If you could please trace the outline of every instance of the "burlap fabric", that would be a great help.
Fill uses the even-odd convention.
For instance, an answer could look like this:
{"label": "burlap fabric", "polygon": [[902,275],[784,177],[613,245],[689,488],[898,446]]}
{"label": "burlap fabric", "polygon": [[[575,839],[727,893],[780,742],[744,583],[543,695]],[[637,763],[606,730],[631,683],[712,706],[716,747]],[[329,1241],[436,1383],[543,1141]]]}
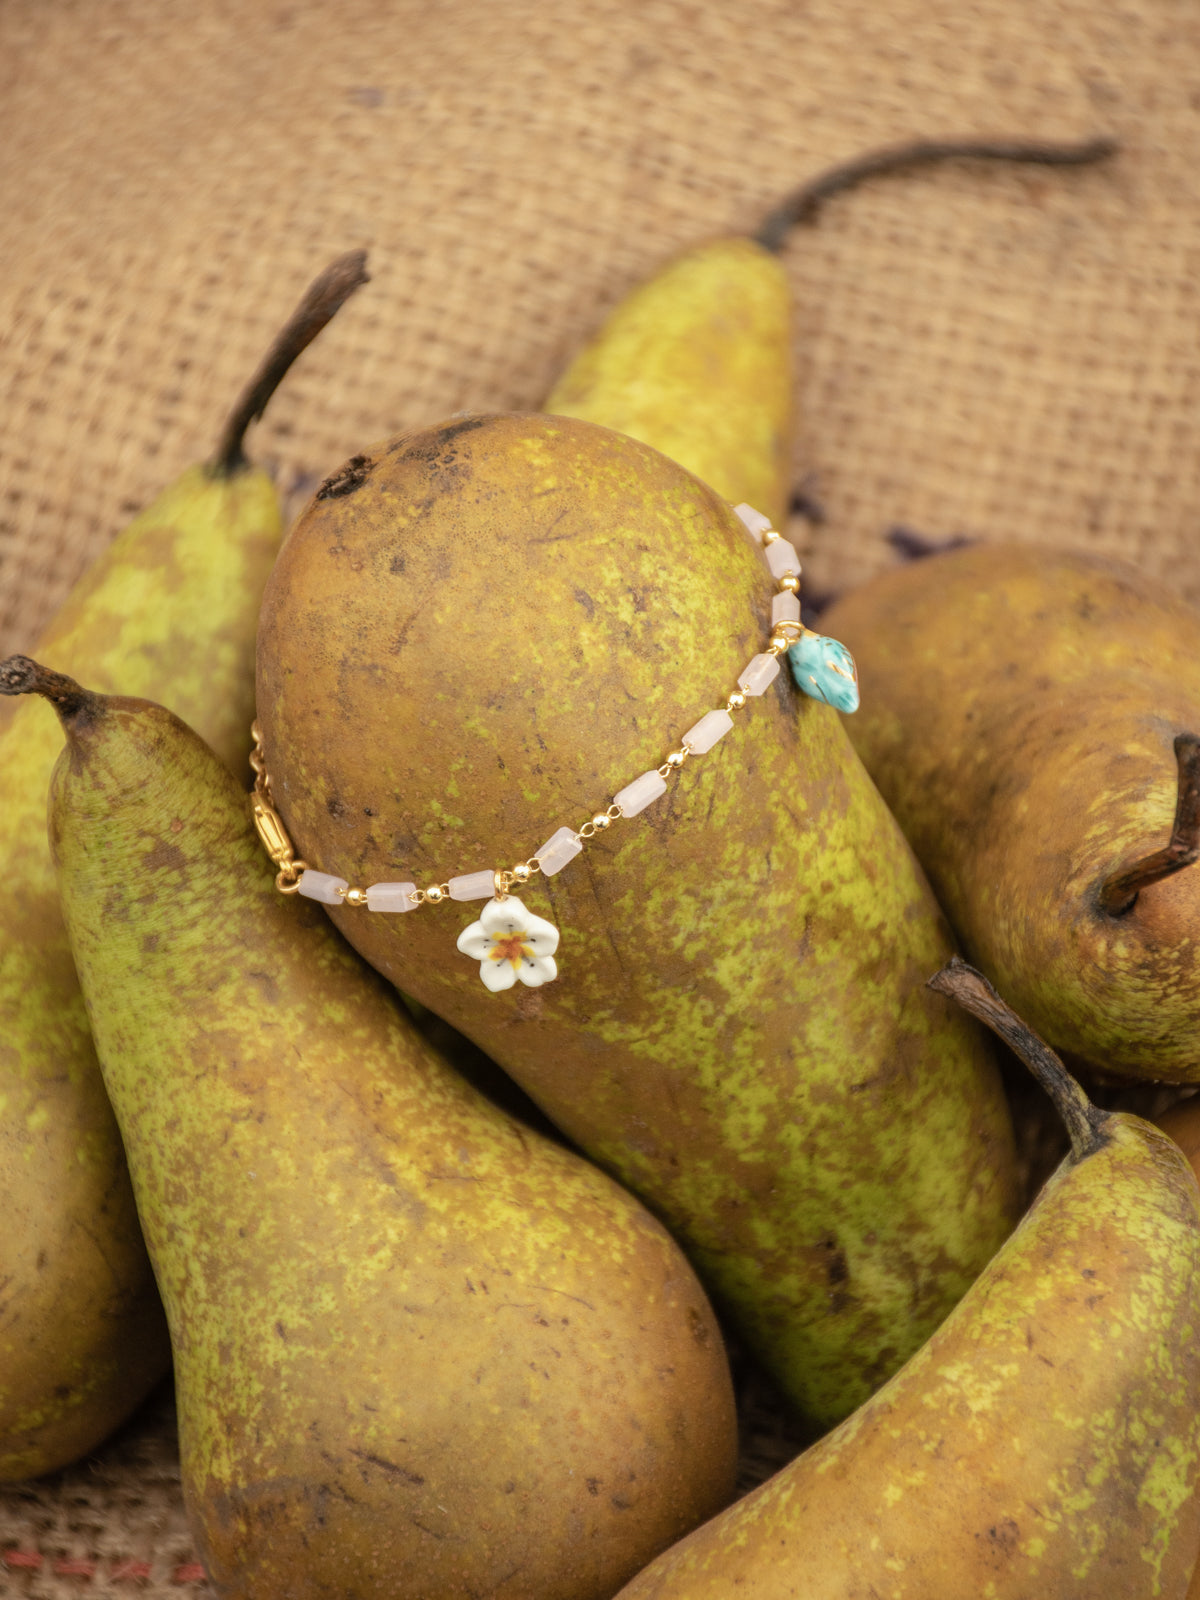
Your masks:
{"label": "burlap fabric", "polygon": [[[464,408],[534,408],[603,311],[674,250],[720,231],[748,231],[783,192],[826,165],[885,141],[973,132],[1068,138],[1112,132],[1124,147],[1109,167],[1062,173],[960,166],[882,181],[837,203],[789,244],[799,375],[794,471],[825,517],[796,527],[814,589],[852,584],[892,559],[888,528],[1077,544],[1128,556],[1200,599],[1200,351],[1200,12],[1192,0],[972,0],[742,0],[723,6],[654,0],[5,0],[0,27],[0,653],[29,646],[85,563],[178,468],[209,453],[228,405],[299,291],[333,253],[366,245],[373,279],[303,359],[250,443],[296,494],[372,438]],[[0,1594],[200,1594],[172,1474],[170,1415],[160,1400],[98,1462],[0,1496]],[[762,1471],[788,1444],[756,1436],[749,1455]]]}

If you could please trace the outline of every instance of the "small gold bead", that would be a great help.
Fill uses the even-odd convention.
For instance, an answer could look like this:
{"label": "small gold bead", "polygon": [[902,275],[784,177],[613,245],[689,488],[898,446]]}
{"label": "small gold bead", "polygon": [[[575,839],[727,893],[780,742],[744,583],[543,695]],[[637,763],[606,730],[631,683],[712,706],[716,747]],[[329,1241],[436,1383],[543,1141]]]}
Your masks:
{"label": "small gold bead", "polygon": [[367,896],[365,890],[357,887],[352,887],[345,892],[343,899],[345,904],[360,907],[367,904]]}
{"label": "small gold bead", "polygon": [[670,752],[666,758],[666,765],[672,769],[677,770],[683,766],[688,751],[682,750]]}
{"label": "small gold bead", "polygon": [[532,875],[530,867],[524,863],[519,863],[512,870],[512,876],[515,881],[522,884],[527,883],[530,879]]}
{"label": "small gold bead", "polygon": [[739,690],[736,690],[729,695],[726,709],[730,711],[738,710],[744,707],[746,703],[746,697],[744,693]]}
{"label": "small gold bead", "polygon": [[425,897],[428,902],[436,904],[439,903],[446,898],[445,893],[439,885],[432,885],[425,892]]}
{"label": "small gold bead", "polygon": [[604,831],[610,826],[611,820],[606,812],[595,814],[591,820],[592,826],[598,831]]}
{"label": "small gold bead", "polygon": [[779,586],[781,590],[794,593],[800,589],[800,580],[798,576],[789,573],[779,580]]}
{"label": "small gold bead", "polygon": [[767,647],[767,653],[775,657],[785,652],[789,647],[789,640],[777,635],[772,637]]}
{"label": "small gold bead", "polygon": [[762,542],[764,547],[780,540],[782,536],[779,532],[773,529],[768,529],[762,536]]}

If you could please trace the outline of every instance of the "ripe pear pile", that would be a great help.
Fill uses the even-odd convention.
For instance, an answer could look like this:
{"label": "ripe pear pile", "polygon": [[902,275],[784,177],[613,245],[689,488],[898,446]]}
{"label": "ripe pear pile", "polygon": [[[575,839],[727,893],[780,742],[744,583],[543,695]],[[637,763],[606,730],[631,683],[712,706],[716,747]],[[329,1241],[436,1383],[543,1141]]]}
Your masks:
{"label": "ripe pear pile", "polygon": [[[895,600],[849,599],[832,624],[864,659],[863,733],[781,675],[742,693],[738,675],[772,640],[771,575],[733,502],[785,517],[791,383],[781,240],[826,197],[878,172],[958,156],[1075,163],[1109,153],[1099,140],[1073,147],[977,142],[896,147],[834,170],[785,201],[756,234],[691,251],[629,298],[534,416],[464,416],[373,445],[325,481],[276,562],[278,508],[243,456],[240,436],[291,358],[277,352],[236,412],[213,469],[183,480],[147,515],[45,642],[48,666],[19,656],[0,666],[0,692],[51,701],[67,741],[51,780],[50,837],[58,876],[36,962],[0,968],[30,995],[18,1021],[58,1012],[88,1062],[62,1074],[87,1097],[118,1286],[101,1292],[67,1251],[37,1262],[61,1320],[100,1307],[124,1353],[77,1355],[68,1405],[23,1398],[6,1438],[0,1363],[0,1476],[38,1472],[91,1446],[162,1368],[170,1326],[188,1518],[210,1577],[225,1600],[521,1595],[523,1600],[754,1596],[1183,1600],[1200,1554],[1200,1193],[1186,1158],[1163,1131],[1093,1106],[1054,1056],[953,952],[953,937],[904,832],[858,756],[909,716],[911,679],[949,706],[871,760],[974,955],[967,868],[927,851],[919,820],[971,842],[993,922],[1063,924],[1022,969],[992,963],[1049,1038],[1104,1070],[1195,1079],[1190,864],[1200,852],[1200,724],[1193,670],[1154,673],[1163,657],[1195,650],[1194,618],[1136,581],[1089,567],[972,569],[958,591],[911,607],[906,671],[883,693]],[[820,1442],[732,1507],[737,1424],[727,1359],[705,1288]],[[1019,1226],[1015,1148],[988,1027],[1026,1058],[1064,1116],[1072,1151]],[[514,1119],[464,1081],[430,1042],[455,1030],[507,1070],[580,1153]],[[44,703],[12,720],[41,764],[10,771],[25,839],[56,735]],[[255,811],[228,767],[249,740],[249,615],[272,561],[259,632]],[[70,1120],[41,1089],[20,1136],[44,1135],[47,1190],[69,1158]],[[1037,820],[1045,849],[1032,867],[989,803],[1006,794]],[[1080,781],[1039,790],[1021,765],[1043,734]],[[145,618],[167,550],[185,600],[156,629]],[[27,1292],[14,1344],[45,1352],[45,1310]],[[702,754],[680,743],[686,729],[724,705],[725,736]],[[170,634],[180,665],[171,693],[130,664],[164,655]],[[1005,639],[982,666],[953,630],[983,634],[988,616]],[[637,815],[612,798],[641,773],[661,794]],[[1118,756],[1098,763],[1088,698],[1099,700]],[[449,898],[460,874],[483,874],[485,910]],[[509,988],[479,953],[503,924]],[[362,279],[356,256],[324,299],[332,307]],[[212,530],[192,573],[181,528]],[[1186,1107],[1165,1123],[1186,1147],[1197,1142]],[[541,843],[570,840],[561,876]],[[72,643],[109,631],[113,657]]]}
{"label": "ripe pear pile", "polygon": [[[53,721],[31,704],[0,705],[0,912],[0,1186],[6,1221],[0,1236],[0,1482],[42,1473],[75,1460],[109,1434],[165,1371],[169,1358],[166,1328],[139,1229],[119,1134],[107,1102],[63,921],[46,835],[46,787],[62,742]],[[36,646],[51,660],[100,688],[158,695],[194,724],[231,766],[243,767],[253,706],[253,659],[257,610],[283,529],[279,498],[269,475],[246,458],[243,437],[291,365],[366,276],[361,251],[339,258],[311,285],[231,413],[212,462],[188,469],[128,526],[78,582]]]}

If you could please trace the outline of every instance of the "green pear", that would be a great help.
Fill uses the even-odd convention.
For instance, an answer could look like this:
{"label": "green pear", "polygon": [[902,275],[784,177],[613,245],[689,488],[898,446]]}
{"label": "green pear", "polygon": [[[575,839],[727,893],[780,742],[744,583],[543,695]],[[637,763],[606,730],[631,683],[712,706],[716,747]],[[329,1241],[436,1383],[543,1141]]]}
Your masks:
{"label": "green pear", "polygon": [[[923,1342],[998,1247],[1016,1218],[1010,1121],[985,1031],[923,986],[953,947],[924,879],[831,708],[801,695],[782,677],[746,696],[735,685],[752,656],[768,663],[772,581],[762,554],[726,501],[663,455],[623,435],[573,418],[468,416],[376,446],[328,482],[293,529],[267,588],[260,625],[259,713],[269,790],[304,863],[356,890],[330,914],[367,960],[501,1064],[574,1142],[643,1198],[678,1237],[739,1330],[814,1425],[830,1425],[859,1403]],[[562,944],[508,970],[455,948],[477,918],[507,916],[504,902],[455,907],[451,879],[513,867],[512,896],[539,921],[558,925]],[[408,881],[422,886],[417,914],[380,914],[361,903],[368,887]],[[683,759],[676,746],[699,717],[730,704],[725,736],[708,753]],[[638,815],[612,815],[617,792],[662,765],[666,792]],[[585,851],[553,874],[544,845],[562,828]]]}
{"label": "green pear", "polygon": [[[139,1231],[119,1137],[104,1092],[60,911],[46,836],[46,786],[63,741],[55,722],[36,706],[8,703],[0,713],[0,962],[0,1189],[7,1218],[0,1246],[0,1481],[45,1473],[86,1453],[117,1425],[166,1369],[169,1357],[165,1325]],[[37,645],[48,659],[102,687],[157,694],[195,723],[231,765],[245,760],[253,701],[254,637],[258,604],[281,537],[281,509],[270,477],[245,459],[242,437],[289,365],[364,277],[361,251],[338,260],[314,283],[230,417],[213,464],[189,468],[131,523],[81,579]]]}
{"label": "green pear", "polygon": [[750,238],[730,237],[705,242],[672,259],[622,300],[595,337],[572,361],[545,402],[546,412],[600,423],[649,444],[674,459],[734,503],[748,503],[783,527],[789,500],[793,385],[790,289],[786,271],[777,255]]}
{"label": "green pear", "polygon": [[558,380],[544,405],[546,412],[591,421],[630,435],[670,456],[734,504],[747,503],[783,527],[790,497],[789,456],[794,433],[791,310],[788,276],[779,255],[792,228],[814,220],[823,202],[873,177],[952,159],[976,159],[1080,165],[1106,157],[1117,148],[1107,139],[1066,146],[1027,141],[918,141],[874,151],[822,173],[789,196],[764,219],[754,237],[729,236],[704,242],[673,258],[623,299]]}
{"label": "green pear", "polygon": [[740,1593],[762,1600],[962,1600],[967,1595],[999,1600],[1184,1600],[1200,1546],[1200,1344],[1200,1192],[1187,1162],[1164,1133],[1137,1117],[1094,1109],[1049,1050],[1023,1028],[978,974],[960,962],[933,981],[986,1017],[1025,1057],[1057,1099],[1073,1147],[1012,1237],[921,1351],[854,1416],[744,1499],[662,1556],[621,1592],[620,1600],[716,1600]]}
{"label": "green pear", "polygon": [[1081,553],[1008,545],[977,545],[941,554],[882,575],[841,599],[821,620],[856,653],[864,710],[847,724],[850,737],[912,843],[967,953],[1055,1048],[1095,1068],[1130,1077],[1200,1082],[1200,872],[1192,867],[1200,846],[1200,616],[1165,585],[1124,563]]}
{"label": "green pear", "polygon": [[71,943],[172,1336],[185,1499],[199,1551],[220,1595],[254,1600],[518,1594],[525,1600],[603,1600],[660,1550],[729,1500],[736,1457],[736,1416],[720,1331],[695,1276],[660,1224],[601,1172],[495,1109],[430,1050],[394,993],[352,953],[313,905],[277,895],[239,784],[208,748],[173,715],[146,701],[98,696],[17,657],[0,678],[54,700],[69,739],[52,784],[51,833]]}

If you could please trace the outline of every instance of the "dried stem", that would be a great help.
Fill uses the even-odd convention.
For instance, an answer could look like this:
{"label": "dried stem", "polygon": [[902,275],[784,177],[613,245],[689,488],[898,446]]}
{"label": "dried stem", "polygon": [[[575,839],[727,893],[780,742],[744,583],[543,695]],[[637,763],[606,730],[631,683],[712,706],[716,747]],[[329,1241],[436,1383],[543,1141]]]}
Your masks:
{"label": "dried stem", "polygon": [[1172,833],[1165,847],[1114,873],[1104,880],[1098,895],[1101,910],[1113,917],[1124,916],[1134,907],[1141,890],[1200,860],[1200,736],[1186,731],[1174,739],[1174,750],[1177,762],[1177,801]]}
{"label": "dried stem", "polygon": [[1118,143],[1112,138],[1097,138],[1082,143],[1064,144],[1008,139],[922,140],[881,148],[834,167],[797,189],[766,216],[753,239],[767,249],[779,253],[791,228],[812,221],[821,205],[829,198],[853,188],[869,178],[911,168],[952,160],[990,160],[1055,165],[1084,165],[1102,160],[1118,151]]}
{"label": "dried stem", "polygon": [[991,1029],[1017,1054],[1050,1096],[1067,1129],[1075,1159],[1081,1160],[1104,1143],[1101,1130],[1109,1114],[1093,1106],[1081,1087],[1066,1070],[1058,1056],[1008,1006],[982,974],[956,956],[927,982],[929,987],[948,996]]}
{"label": "dried stem", "polygon": [[245,469],[249,464],[244,451],[244,436],[251,422],[258,420],[286,372],[356,289],[370,280],[365,270],[367,251],[358,249],[339,256],[312,283],[294,312],[278,335],[229,416],[210,469],[214,476],[227,477]]}
{"label": "dried stem", "polygon": [[52,670],[23,655],[13,655],[0,663],[0,694],[13,695],[36,693],[51,701],[63,721],[95,708],[97,697],[65,675]]}

